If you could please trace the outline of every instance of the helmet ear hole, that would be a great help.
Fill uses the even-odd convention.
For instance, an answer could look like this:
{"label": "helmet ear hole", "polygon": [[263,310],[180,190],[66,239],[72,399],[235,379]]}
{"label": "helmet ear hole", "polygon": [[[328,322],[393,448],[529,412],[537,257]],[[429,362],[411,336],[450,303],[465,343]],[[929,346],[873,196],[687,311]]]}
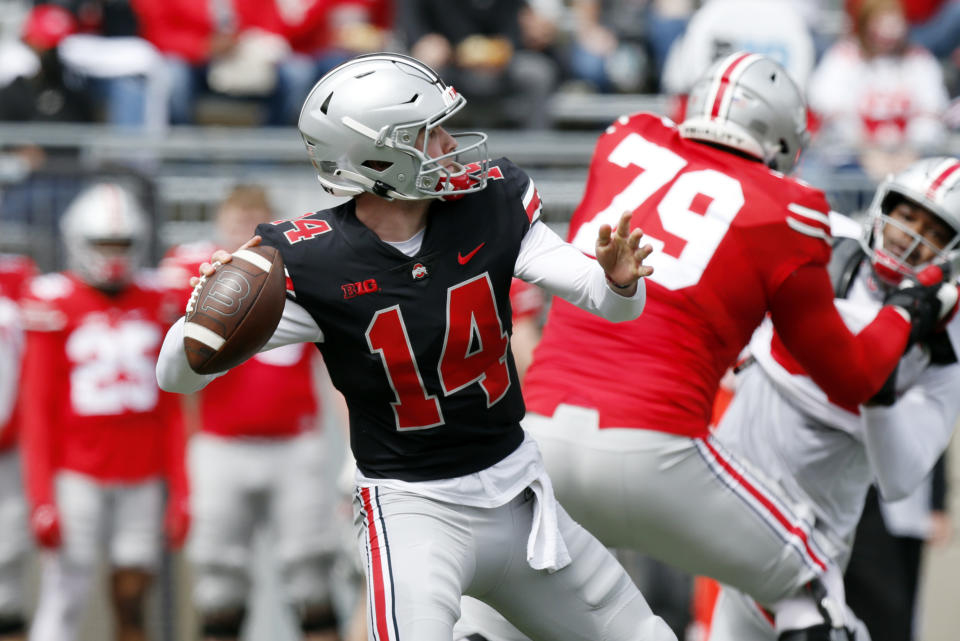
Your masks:
{"label": "helmet ear hole", "polygon": [[393,162],[378,160],[367,160],[363,162],[362,161],[361,165],[370,169],[381,173],[387,170],[393,166]]}

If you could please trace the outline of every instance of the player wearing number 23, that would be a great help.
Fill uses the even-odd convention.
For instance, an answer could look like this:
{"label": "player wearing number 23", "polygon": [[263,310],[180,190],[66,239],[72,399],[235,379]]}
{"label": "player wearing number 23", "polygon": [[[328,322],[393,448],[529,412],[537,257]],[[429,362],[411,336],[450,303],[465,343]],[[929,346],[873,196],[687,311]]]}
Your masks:
{"label": "player wearing number 23", "polygon": [[[573,517],[609,546],[635,548],[691,572],[708,575],[738,587],[776,611],[778,631],[786,638],[816,639],[846,625],[842,617],[824,616],[820,606],[843,603],[839,573],[828,561],[831,542],[811,527],[810,512],[778,495],[720,447],[707,430],[718,382],[768,312],[786,345],[821,387],[854,406],[869,399],[881,386],[904,351],[913,319],[904,310],[887,306],[857,335],[851,334],[836,311],[826,265],[831,254],[829,208],[822,192],[783,175],[793,167],[805,138],[805,109],[800,93],[780,66],[763,56],[738,53],[718,62],[693,89],[687,118],[681,126],[649,113],[622,117],[608,128],[596,145],[584,197],[571,219],[570,241],[585,251],[598,226],[629,210],[655,249],[648,262],[656,270],[648,280],[647,306],[641,318],[615,326],[559,300],[553,305],[525,381],[526,430],[537,438],[560,501]],[[804,597],[824,585],[833,596],[827,601]],[[609,366],[609,354],[617,354],[618,367]]]}
{"label": "player wearing number 23", "polygon": [[[487,160],[484,133],[448,134],[441,124],[466,102],[420,61],[394,54],[375,54],[350,60],[321,78],[307,99],[298,124],[321,183],[330,193],[354,197],[342,205],[296,219],[258,226],[263,243],[279,249],[288,275],[288,299],[279,325],[265,348],[293,342],[314,342],[322,352],[334,385],[344,394],[349,410],[352,448],[358,467],[355,513],[360,551],[366,566],[370,638],[382,641],[450,641],[464,592],[484,599],[535,638],[558,641],[670,640],[676,637],[652,611],[617,560],[593,537],[571,519],[556,502],[535,442],[519,426],[525,410],[510,346],[511,314],[509,291],[514,275],[610,320],[629,321],[642,312],[648,247],[639,248],[640,233],[627,231],[627,216],[599,230],[588,256],[561,240],[540,219],[540,197],[532,180],[509,160]],[[182,321],[168,332],[156,370],[163,389],[190,393],[213,378],[192,372],[184,355]]]}

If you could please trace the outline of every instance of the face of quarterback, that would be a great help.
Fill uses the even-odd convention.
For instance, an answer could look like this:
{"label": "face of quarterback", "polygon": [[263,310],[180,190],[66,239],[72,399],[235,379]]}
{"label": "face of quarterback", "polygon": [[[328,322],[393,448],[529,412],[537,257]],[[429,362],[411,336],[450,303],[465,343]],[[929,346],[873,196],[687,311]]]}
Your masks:
{"label": "face of quarterback", "polygon": [[[888,214],[890,218],[913,232],[938,249],[942,249],[953,237],[954,232],[949,225],[927,210],[907,201],[901,201]],[[908,256],[903,256],[914,242],[914,238],[893,224],[886,224],[883,231],[884,248],[896,256],[904,259],[906,263],[913,266],[925,264],[934,258],[936,254],[933,248],[921,242]]]}
{"label": "face of quarterback", "polygon": [[[432,158],[436,158],[454,151],[457,147],[456,139],[451,136],[442,126],[431,128],[426,147],[426,155]],[[425,129],[421,129],[414,146],[418,149],[423,148]],[[443,167],[453,167],[457,165],[451,158],[442,160]]]}

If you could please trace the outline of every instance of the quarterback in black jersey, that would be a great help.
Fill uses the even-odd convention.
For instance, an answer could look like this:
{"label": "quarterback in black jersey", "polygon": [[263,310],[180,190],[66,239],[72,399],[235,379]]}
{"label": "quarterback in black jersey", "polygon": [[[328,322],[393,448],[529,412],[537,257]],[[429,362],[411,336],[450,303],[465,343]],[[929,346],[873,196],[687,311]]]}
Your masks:
{"label": "quarterback in black jersey", "polygon": [[[519,426],[525,410],[509,345],[511,328],[510,283],[514,275],[612,321],[632,320],[642,312],[645,289],[640,279],[653,271],[641,263],[650,252],[624,215],[617,228],[601,227],[594,259],[565,243],[540,220],[540,198],[532,179],[506,159],[488,160],[484,133],[448,134],[441,123],[465,104],[465,99],[418,60],[395,54],[374,54],[350,60],[321,78],[305,102],[298,125],[322,186],[331,194],[353,198],[334,208],[261,226],[247,246],[261,242],[281,251],[288,278],[288,300],[280,323],[265,349],[295,342],[314,342],[322,352],[335,386],[343,393],[350,411],[351,447],[357,461],[355,508],[359,545],[367,576],[369,638],[379,641],[450,641],[463,593],[484,600],[532,637],[560,641],[672,640],[676,637],[648,605],[614,557],[557,505],[536,444]],[[156,369],[161,388],[184,393],[199,389],[215,376],[194,374],[185,360],[181,319],[168,333]],[[217,251],[212,261],[229,262],[230,254]],[[204,263],[200,272],[211,276],[215,267]]]}

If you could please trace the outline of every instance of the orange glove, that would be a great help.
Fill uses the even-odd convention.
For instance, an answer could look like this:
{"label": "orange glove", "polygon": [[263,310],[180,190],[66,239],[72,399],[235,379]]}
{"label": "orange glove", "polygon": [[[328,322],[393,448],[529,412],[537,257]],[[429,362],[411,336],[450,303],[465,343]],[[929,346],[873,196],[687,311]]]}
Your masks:
{"label": "orange glove", "polygon": [[57,509],[53,504],[40,504],[32,512],[30,520],[31,529],[38,544],[42,547],[52,549],[58,548],[62,544],[62,539],[60,530],[59,517]]}

